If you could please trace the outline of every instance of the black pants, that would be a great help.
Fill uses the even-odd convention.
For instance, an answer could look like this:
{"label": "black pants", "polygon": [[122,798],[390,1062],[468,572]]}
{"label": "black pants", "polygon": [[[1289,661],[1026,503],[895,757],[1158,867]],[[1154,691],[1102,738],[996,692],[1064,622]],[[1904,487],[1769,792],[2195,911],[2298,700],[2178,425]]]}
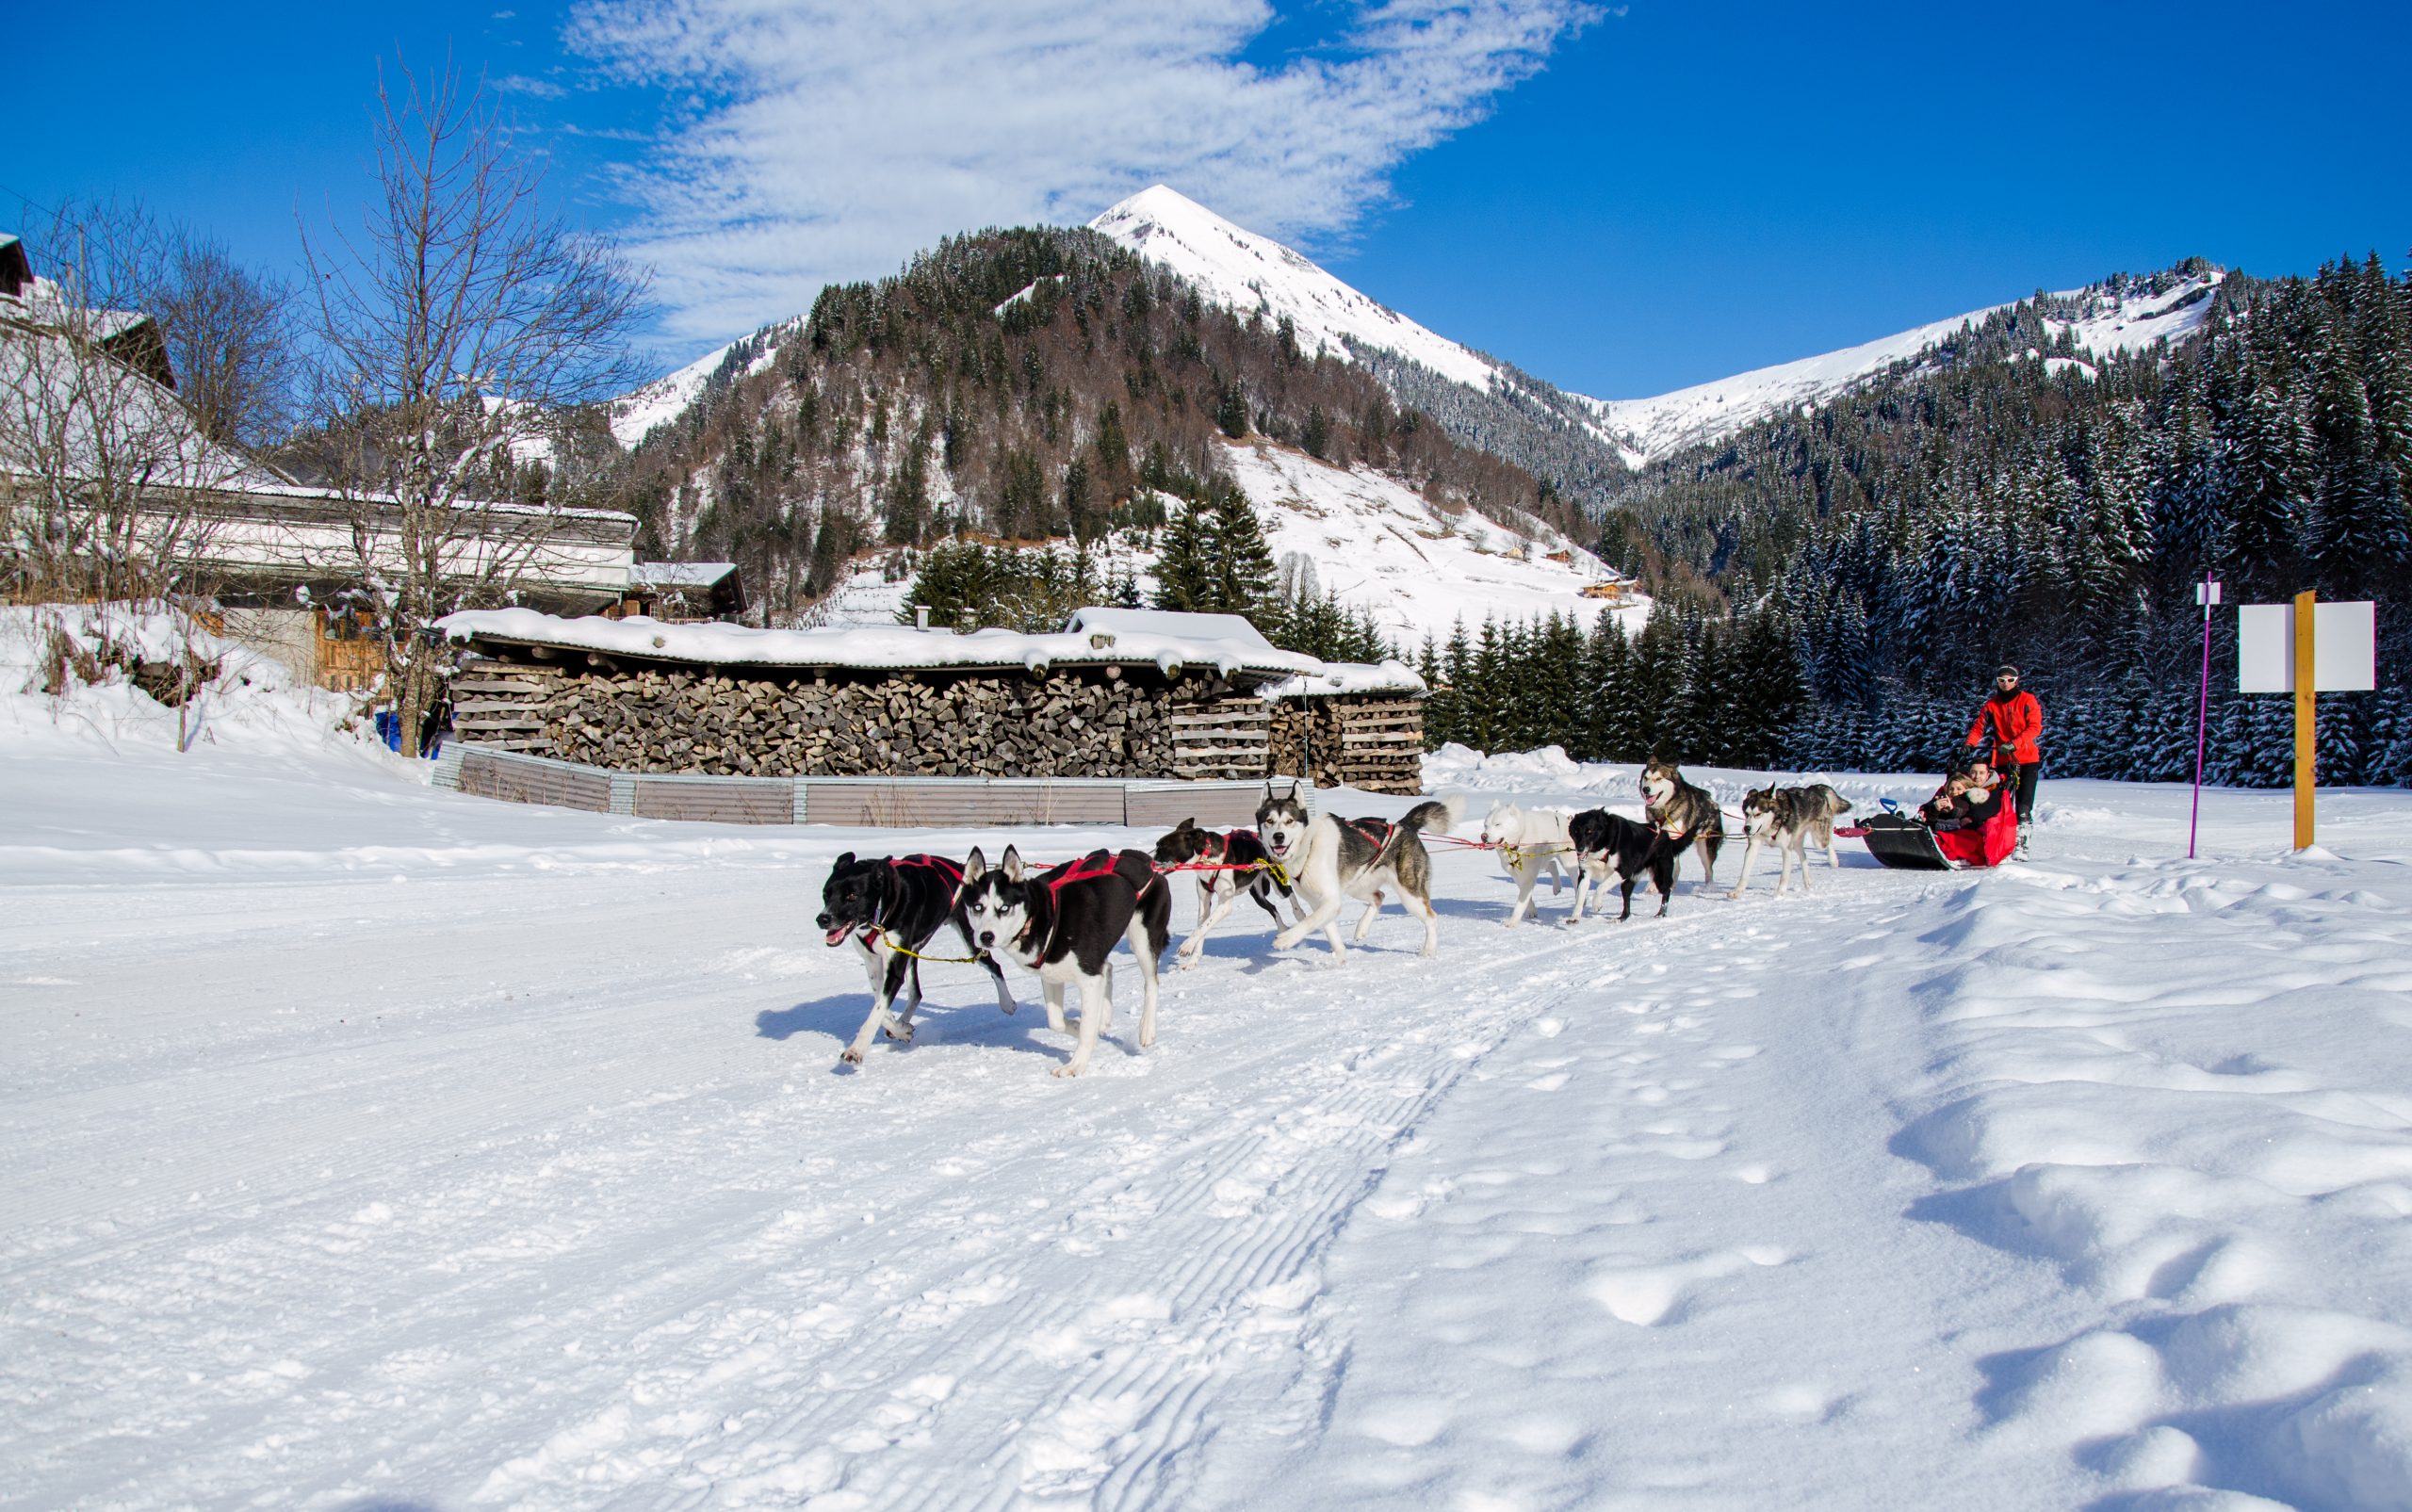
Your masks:
{"label": "black pants", "polygon": [[2016,763],[2015,805],[2020,827],[2024,830],[2030,821],[2034,798],[2041,763],[2040,759],[2036,761]]}

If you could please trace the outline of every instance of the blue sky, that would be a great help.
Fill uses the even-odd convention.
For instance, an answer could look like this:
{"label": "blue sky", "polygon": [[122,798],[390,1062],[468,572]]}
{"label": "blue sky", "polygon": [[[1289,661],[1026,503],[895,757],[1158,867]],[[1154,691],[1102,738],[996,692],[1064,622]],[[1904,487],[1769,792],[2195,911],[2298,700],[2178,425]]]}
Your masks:
{"label": "blue sky", "polygon": [[2386,5],[1808,5],[1535,0],[1312,0],[1269,10],[1261,0],[886,0],[880,5],[804,0],[783,14],[731,0],[607,0],[510,8],[434,2],[376,15],[343,5],[47,7],[14,19],[5,77],[19,127],[0,167],[0,213],[73,194],[134,196],[216,233],[255,263],[292,268],[297,213],[319,224],[358,203],[378,58],[456,59],[500,85],[569,214],[621,235],[660,269],[665,364],[805,306],[823,278],[876,276],[948,230],[1040,218],[1078,221],[1156,175],[1238,221],[1297,244],[1348,281],[1435,329],[1584,393],[1633,398],[1864,340],[1987,303],[2196,255],[2270,275],[2374,249],[2399,268],[2412,247],[2412,180],[2401,97],[2412,49],[2407,8]]}

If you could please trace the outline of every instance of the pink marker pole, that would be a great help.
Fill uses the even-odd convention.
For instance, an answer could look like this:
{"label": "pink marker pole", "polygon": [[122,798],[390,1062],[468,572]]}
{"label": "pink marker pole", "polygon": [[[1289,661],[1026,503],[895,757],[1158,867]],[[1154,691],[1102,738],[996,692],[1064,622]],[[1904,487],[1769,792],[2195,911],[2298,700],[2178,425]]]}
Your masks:
{"label": "pink marker pole", "polygon": [[2198,725],[2196,759],[2189,840],[2188,858],[2195,858],[2207,727],[2208,693],[2211,610],[2220,599],[2220,585],[2207,568],[2206,577],[2197,593],[2203,610],[2203,644],[2200,690],[2198,695]]}

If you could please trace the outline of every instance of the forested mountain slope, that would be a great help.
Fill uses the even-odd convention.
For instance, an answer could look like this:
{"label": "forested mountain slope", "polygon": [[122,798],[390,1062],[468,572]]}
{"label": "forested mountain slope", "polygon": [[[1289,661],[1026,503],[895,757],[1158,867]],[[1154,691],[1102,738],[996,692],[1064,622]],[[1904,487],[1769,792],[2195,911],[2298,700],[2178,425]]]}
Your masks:
{"label": "forested mountain slope", "polygon": [[[1608,550],[1663,590],[1691,589],[1783,620],[1797,648],[1807,705],[1790,741],[1798,765],[1932,765],[1955,740],[1998,661],[2021,664],[2053,717],[2054,771],[2174,779],[2191,772],[2202,623],[2192,591],[2208,568],[2225,579],[2227,604],[2284,599],[2301,589],[2380,602],[2380,691],[2322,700],[2322,781],[2412,782],[2411,626],[2412,285],[2371,259],[2332,264],[2311,279],[2225,279],[2205,298],[2185,339],[2089,356],[2073,312],[2047,300],[2025,301],[1804,414],[1785,413],[1656,464],[1624,496]],[[2235,782],[2284,780],[2291,715],[2285,700],[2233,696],[2233,613],[2214,618],[2211,775]],[[2121,289],[2144,303],[2161,302],[2207,270],[2188,266]]]}
{"label": "forested mountain slope", "polygon": [[741,561],[774,617],[804,613],[875,550],[897,575],[916,570],[923,553],[958,540],[1100,546],[1113,538],[1151,561],[1155,533],[1185,501],[1204,506],[1234,480],[1225,447],[1240,438],[1291,450],[1311,465],[1379,477],[1424,499],[1433,515],[1418,525],[1446,534],[1452,518],[1481,517],[1482,549],[1552,562],[1567,596],[1598,571],[1554,525],[1579,525],[1580,515],[1520,467],[1454,441],[1343,353],[1304,350],[1292,325],[1218,308],[1181,280],[1089,230],[991,231],[948,240],[891,279],[826,288],[807,317],[771,328],[624,401],[616,420],[623,436],[639,431],[634,488],[649,550]]}

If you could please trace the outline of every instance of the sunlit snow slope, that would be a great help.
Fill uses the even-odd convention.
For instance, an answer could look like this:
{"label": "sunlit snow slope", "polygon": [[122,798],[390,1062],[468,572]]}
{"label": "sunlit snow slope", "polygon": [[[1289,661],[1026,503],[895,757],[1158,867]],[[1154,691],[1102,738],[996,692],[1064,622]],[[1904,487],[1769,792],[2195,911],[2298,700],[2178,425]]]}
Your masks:
{"label": "sunlit snow slope", "polygon": [[[1489,615],[1510,621],[1565,611],[1589,625],[1602,602],[1582,596],[1582,588],[1609,575],[1602,562],[1555,531],[1537,525],[1523,536],[1468,510],[1447,514],[1397,480],[1367,469],[1335,469],[1289,447],[1255,441],[1224,446],[1224,464],[1253,500],[1277,560],[1296,552],[1314,564],[1321,588],[1337,591],[1344,604],[1371,609],[1381,626],[1412,648],[1426,632],[1443,639],[1459,617],[1475,626]],[[1635,598],[1632,612],[1646,615],[1647,601]]]}
{"label": "sunlit snow slope", "polygon": [[1487,389],[1497,367],[1491,360],[1425,328],[1342,282],[1299,253],[1278,242],[1244,230],[1165,186],[1158,185],[1116,204],[1090,222],[1090,226],[1196,285],[1205,299],[1242,314],[1261,312],[1269,323],[1286,315],[1295,322],[1299,346],[1311,354],[1320,347],[1345,360],[1349,340],[1389,349],[1462,384]]}

